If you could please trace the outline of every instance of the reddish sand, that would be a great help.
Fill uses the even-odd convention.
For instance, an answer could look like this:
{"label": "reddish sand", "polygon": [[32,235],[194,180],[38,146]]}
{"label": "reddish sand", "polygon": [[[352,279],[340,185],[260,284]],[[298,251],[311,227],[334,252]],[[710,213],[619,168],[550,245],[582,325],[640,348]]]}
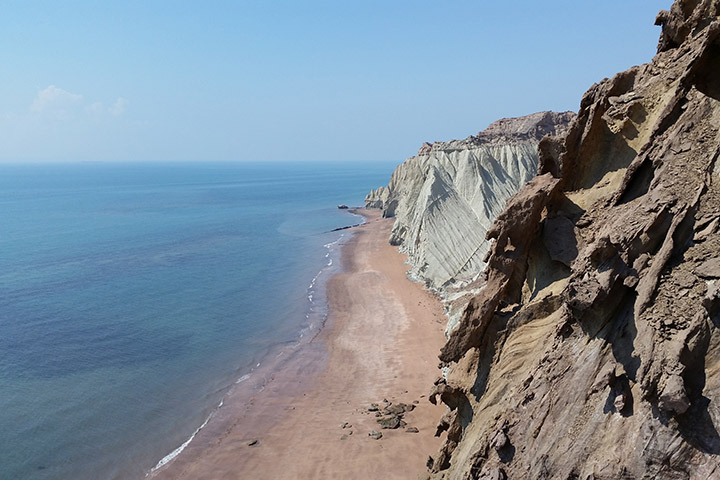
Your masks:
{"label": "reddish sand", "polygon": [[[437,354],[443,342],[443,309],[438,299],[420,285],[406,279],[405,257],[387,242],[393,220],[380,218],[377,212],[368,211],[366,224],[356,229],[353,237],[343,248],[344,272],[331,278],[328,285],[329,325],[311,342],[286,356],[282,369],[263,379],[264,388],[241,399],[229,399],[235,406],[224,407],[179,457],[155,474],[156,478],[179,479],[414,479],[423,474],[427,457],[437,451],[441,441],[432,435],[444,408],[431,405],[426,396],[439,373]],[[394,403],[419,401],[414,411],[404,415],[408,425],[419,428],[419,433],[381,429],[374,414],[366,410],[373,401],[382,405],[385,399]],[[367,435],[372,430],[382,431],[383,437],[377,441]],[[352,427],[341,428],[345,422]]]}

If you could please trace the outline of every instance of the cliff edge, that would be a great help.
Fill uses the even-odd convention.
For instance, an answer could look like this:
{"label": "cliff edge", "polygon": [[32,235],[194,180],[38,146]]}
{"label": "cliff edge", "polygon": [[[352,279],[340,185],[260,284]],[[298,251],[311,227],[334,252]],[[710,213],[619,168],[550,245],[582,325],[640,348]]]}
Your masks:
{"label": "cliff edge", "polygon": [[485,130],[466,139],[423,144],[416,156],[410,158],[398,167],[392,175],[388,186],[372,191],[366,198],[367,208],[382,208],[384,217],[396,217],[390,242],[399,246],[401,250],[409,255],[412,276],[437,290],[453,285],[463,285],[475,279],[485,266],[483,259],[488,250],[485,234],[504,207],[507,199],[536,174],[538,160],[537,151],[538,142],[546,135],[564,134],[575,114],[569,112],[561,113],[541,112],[523,117],[498,120]]}
{"label": "cliff edge", "polygon": [[[578,115],[566,136],[543,139],[539,145],[538,175],[511,198],[492,226],[485,224],[465,234],[492,239],[482,289],[468,304],[439,357],[448,370],[435,384],[431,399],[439,399],[449,407],[437,430],[447,435],[443,448],[427,462],[433,479],[720,479],[720,177],[720,1],[679,0],[655,19],[663,27],[657,54],[651,63],[629,69],[591,87],[582,99]],[[389,212],[406,208],[413,216],[434,215],[399,205],[388,192],[382,202]],[[400,223],[404,241],[420,239]],[[432,184],[449,181],[432,171]]]}

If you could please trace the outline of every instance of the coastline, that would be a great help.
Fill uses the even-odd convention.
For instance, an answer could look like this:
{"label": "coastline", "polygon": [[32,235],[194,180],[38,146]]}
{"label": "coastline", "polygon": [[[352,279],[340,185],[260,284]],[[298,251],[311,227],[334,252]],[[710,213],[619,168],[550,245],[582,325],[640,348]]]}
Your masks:
{"label": "coastline", "polygon": [[[444,410],[429,403],[425,395],[438,374],[436,357],[426,352],[437,352],[444,341],[443,308],[438,298],[422,286],[407,279],[405,259],[388,241],[392,220],[380,218],[379,212],[359,210],[366,222],[353,229],[341,252],[342,269],[327,281],[328,318],[326,324],[311,340],[291,349],[281,350],[278,356],[229,395],[224,404],[177,458],[150,474],[151,478],[169,479],[236,478],[414,478],[423,473],[426,457],[440,446],[440,439],[433,437],[435,425]],[[373,413],[366,411],[372,402],[382,405],[385,399],[393,403],[415,404],[416,408],[404,416],[407,424],[418,429],[420,433],[406,433],[405,429],[381,430]],[[367,435],[372,430],[381,431],[384,437],[376,441]]]}

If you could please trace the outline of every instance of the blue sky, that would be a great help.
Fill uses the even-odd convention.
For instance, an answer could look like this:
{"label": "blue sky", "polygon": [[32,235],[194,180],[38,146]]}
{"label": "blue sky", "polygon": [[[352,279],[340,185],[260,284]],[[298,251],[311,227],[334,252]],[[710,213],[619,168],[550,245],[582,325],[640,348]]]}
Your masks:
{"label": "blue sky", "polygon": [[540,110],[577,110],[582,95],[593,83],[653,57],[660,30],[652,24],[658,10],[669,9],[672,0],[453,1],[227,1],[185,2],[155,1],[98,2],[69,0],[65,2],[3,1],[0,22],[0,162],[95,161],[399,161],[414,154],[422,142],[467,137],[501,117],[525,115]]}

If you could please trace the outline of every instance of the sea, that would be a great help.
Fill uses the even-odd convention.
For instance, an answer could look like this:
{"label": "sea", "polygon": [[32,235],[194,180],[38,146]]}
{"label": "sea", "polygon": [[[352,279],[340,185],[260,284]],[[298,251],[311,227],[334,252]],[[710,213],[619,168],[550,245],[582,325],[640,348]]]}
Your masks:
{"label": "sea", "polygon": [[362,222],[362,218],[336,206],[361,206],[368,190],[387,183],[393,163],[168,163],[0,165],[0,479],[142,479],[161,462],[180,454],[180,450],[220,405],[229,390],[263,364],[274,349],[301,341],[306,334],[321,327],[327,316],[324,289],[326,280],[339,269],[338,254],[353,231],[336,229]]}

